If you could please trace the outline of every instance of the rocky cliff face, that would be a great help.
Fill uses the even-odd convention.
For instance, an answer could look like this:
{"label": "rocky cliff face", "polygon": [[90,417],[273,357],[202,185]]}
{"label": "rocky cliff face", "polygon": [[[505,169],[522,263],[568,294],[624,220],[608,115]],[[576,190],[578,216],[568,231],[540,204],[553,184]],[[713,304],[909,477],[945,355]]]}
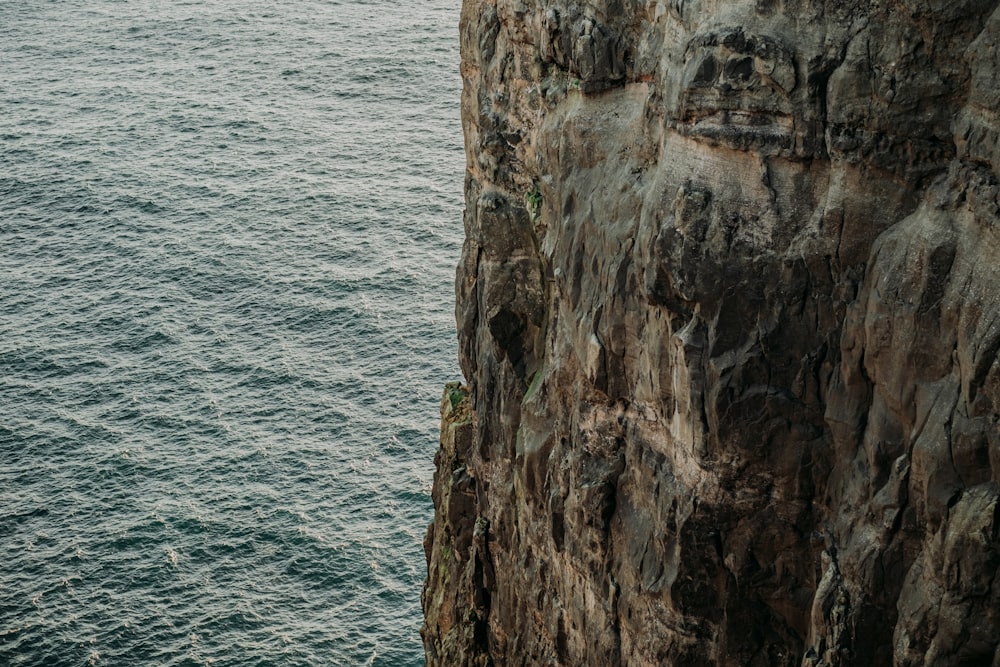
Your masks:
{"label": "rocky cliff face", "polygon": [[460,354],[469,389],[452,385],[446,394],[434,490],[436,517],[427,537],[424,638],[429,665],[1000,665],[1000,85],[1000,10],[992,0],[465,0],[461,21],[467,172],[466,242],[456,282]]}

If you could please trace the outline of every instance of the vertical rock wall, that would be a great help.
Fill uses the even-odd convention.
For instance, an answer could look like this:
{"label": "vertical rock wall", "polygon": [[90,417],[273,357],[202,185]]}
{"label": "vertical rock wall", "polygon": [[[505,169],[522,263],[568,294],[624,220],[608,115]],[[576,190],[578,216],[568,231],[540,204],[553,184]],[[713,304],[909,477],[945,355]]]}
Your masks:
{"label": "vertical rock wall", "polygon": [[461,20],[464,123],[467,155],[465,243],[456,286],[461,363],[469,385],[446,391],[434,494],[436,517],[428,533],[424,639],[430,665],[1000,665],[1000,84],[1000,10],[994,0],[465,0]]}

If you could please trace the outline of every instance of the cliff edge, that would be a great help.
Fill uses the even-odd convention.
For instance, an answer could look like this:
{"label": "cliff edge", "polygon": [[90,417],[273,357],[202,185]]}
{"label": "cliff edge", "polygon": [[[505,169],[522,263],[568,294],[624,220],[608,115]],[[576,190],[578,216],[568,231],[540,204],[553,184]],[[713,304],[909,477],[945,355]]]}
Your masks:
{"label": "cliff edge", "polygon": [[461,364],[469,386],[450,385],[442,402],[442,439],[434,485],[435,519],[428,532],[423,634],[428,665],[1000,665],[1000,112],[1000,11],[995,0],[464,0],[461,22],[463,114],[467,156],[465,242],[456,285]]}

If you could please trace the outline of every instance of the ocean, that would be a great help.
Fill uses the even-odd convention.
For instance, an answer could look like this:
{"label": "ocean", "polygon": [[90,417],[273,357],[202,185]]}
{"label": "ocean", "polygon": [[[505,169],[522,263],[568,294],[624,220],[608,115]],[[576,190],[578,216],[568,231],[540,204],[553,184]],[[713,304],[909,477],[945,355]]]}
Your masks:
{"label": "ocean", "polygon": [[0,5],[0,665],[422,665],[420,589],[426,571],[421,541],[432,514],[430,492],[442,385],[457,378],[453,279],[461,244],[464,159],[459,118],[458,0],[158,0],[1,0]]}

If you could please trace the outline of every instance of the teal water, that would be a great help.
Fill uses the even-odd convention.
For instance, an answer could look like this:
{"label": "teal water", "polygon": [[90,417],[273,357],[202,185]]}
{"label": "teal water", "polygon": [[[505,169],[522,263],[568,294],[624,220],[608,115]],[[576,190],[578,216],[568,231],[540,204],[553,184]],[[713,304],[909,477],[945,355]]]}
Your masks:
{"label": "teal water", "polygon": [[0,665],[421,665],[419,592],[425,569],[421,541],[432,511],[429,494],[441,386],[456,377],[452,283],[461,240],[463,154],[458,112],[457,0],[236,1],[2,0],[0,12]]}

